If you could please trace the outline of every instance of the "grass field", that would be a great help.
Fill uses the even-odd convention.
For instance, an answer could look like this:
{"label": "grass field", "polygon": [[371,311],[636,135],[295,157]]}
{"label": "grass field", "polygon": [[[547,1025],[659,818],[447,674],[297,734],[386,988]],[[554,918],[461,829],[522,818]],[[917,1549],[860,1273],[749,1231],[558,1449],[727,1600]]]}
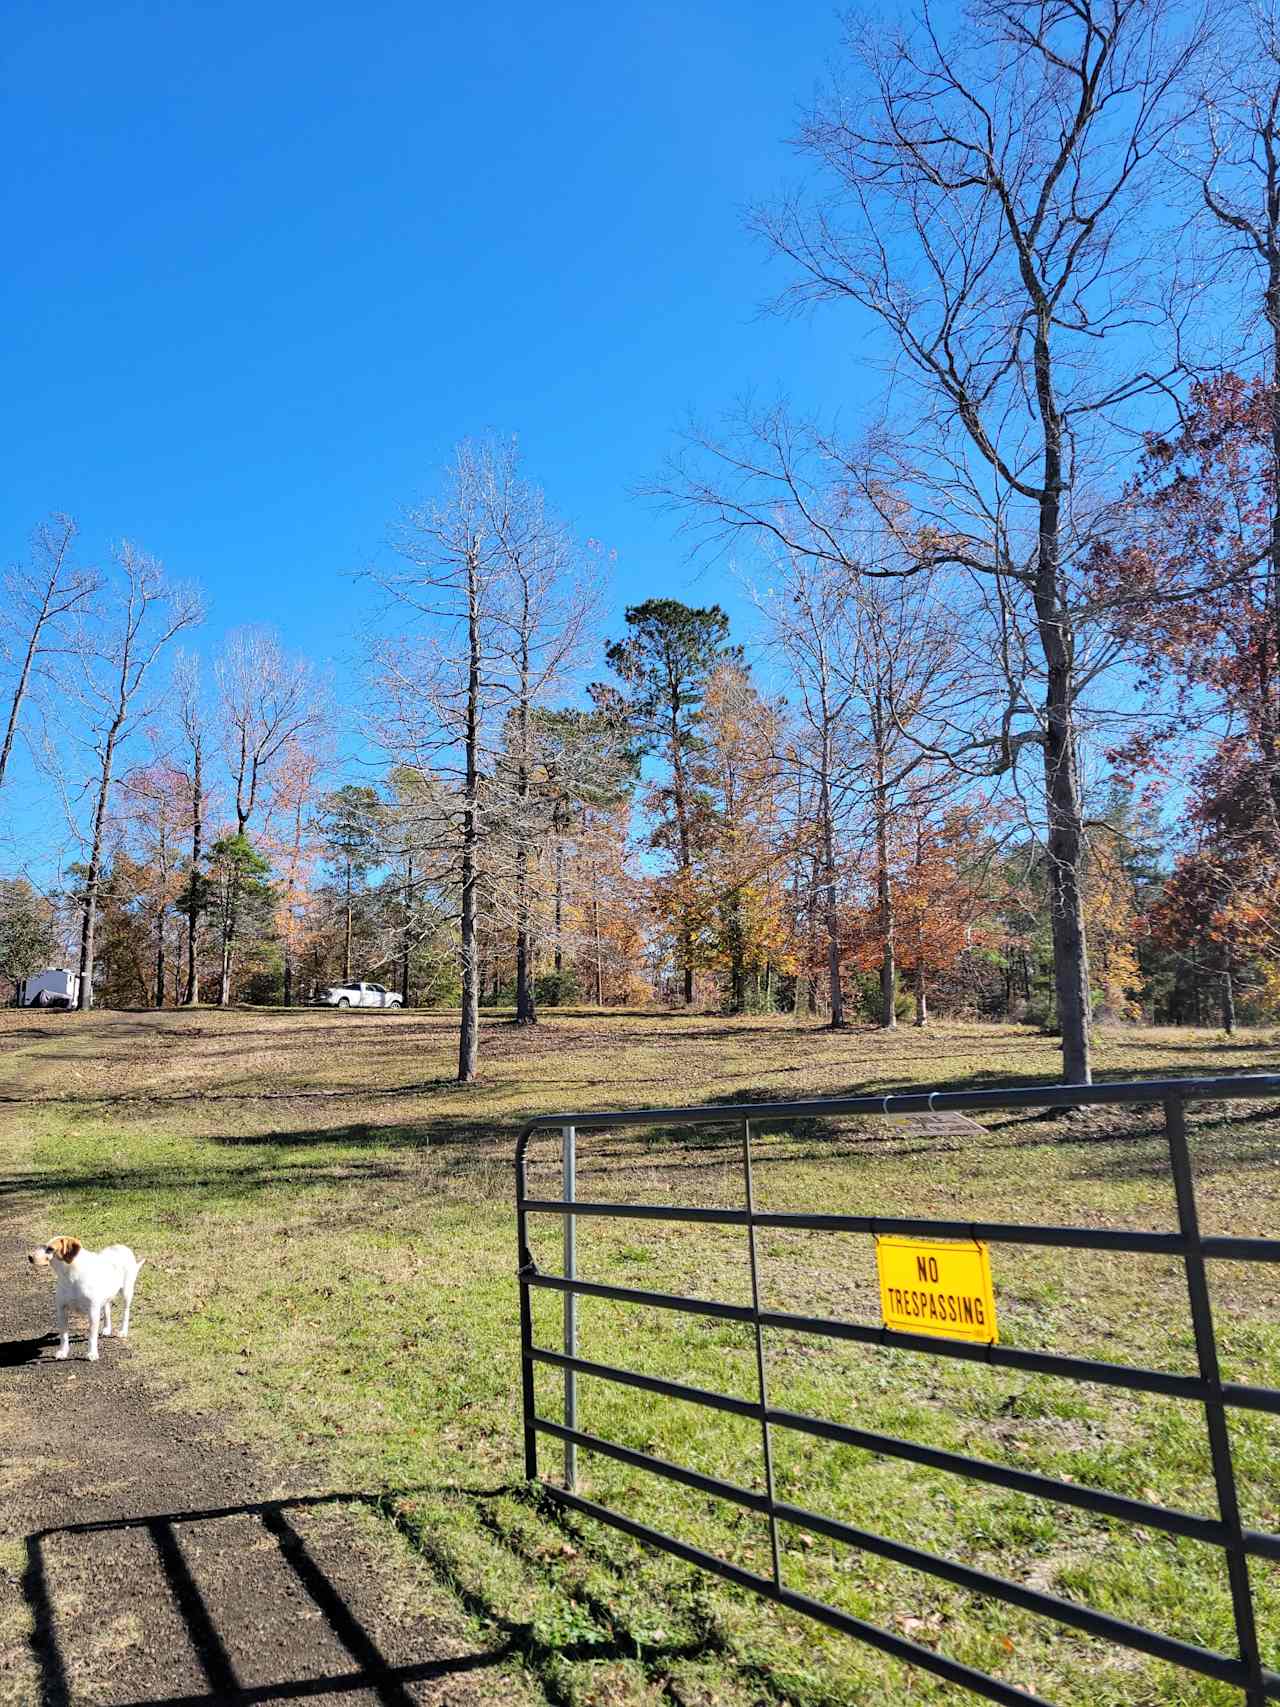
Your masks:
{"label": "grass field", "polygon": [[[381,1494],[387,1546],[419,1551],[495,1642],[512,1639],[549,1700],[566,1703],[868,1704],[969,1699],[952,1688],[595,1526],[549,1515],[521,1489],[512,1150],[519,1122],[533,1112],[1054,1080],[1054,1042],[1023,1030],[976,1026],[834,1036],[788,1020],[625,1014],[553,1016],[531,1036],[488,1021],[479,1086],[451,1084],[454,1036],[448,1016],[235,1012],[0,1017],[0,1118],[13,1181],[31,1186],[57,1225],[91,1243],[123,1237],[148,1254],[133,1351],[177,1404],[216,1404],[260,1451],[340,1487]],[[775,1332],[767,1345],[773,1403],[1198,1511],[1214,1510],[1202,1413],[1178,1401]],[[987,1115],[982,1136],[933,1136],[881,1119],[762,1134],[756,1184],[759,1206],[1167,1228],[1174,1218],[1162,1136],[1150,1114],[1100,1109],[1061,1120]],[[1215,1549],[798,1435],[777,1436],[777,1485],[783,1498],[1214,1647],[1234,1646],[1225,1571]],[[786,1582],[1063,1703],[1237,1703],[1235,1692],[860,1553],[788,1534]],[[1181,1267],[1161,1259],[1003,1248],[994,1254],[1002,1342],[1192,1372],[1194,1361]],[[756,1381],[753,1343],[739,1325],[582,1300],[581,1355],[748,1397]],[[585,1278],[749,1302],[745,1236],[737,1229],[596,1221],[581,1226],[578,1270]],[[715,1129],[580,1138],[581,1195],[738,1206],[743,1190],[735,1135]],[[1205,1230],[1274,1236],[1280,1221],[1280,1109],[1236,1102],[1192,1116]],[[748,1486],[759,1485],[756,1424],[584,1380],[581,1427]],[[879,1322],[871,1240],[848,1235],[762,1233],[762,1288],[770,1306]],[[581,1463],[584,1490],[724,1557],[767,1571],[768,1537],[753,1515],[595,1457]],[[1097,1071],[1107,1077],[1280,1069],[1277,1036],[1117,1030],[1100,1038]],[[1280,1386],[1280,1304],[1274,1271],[1223,1264],[1212,1278],[1226,1376]],[[1280,1531],[1279,1420],[1249,1414],[1231,1424],[1248,1525]],[[1268,1662],[1280,1670],[1280,1568],[1253,1565]],[[548,1141],[535,1154],[533,1187],[557,1196],[558,1148]],[[559,1300],[536,1294],[539,1340],[559,1344]],[[539,1266],[558,1269],[559,1222],[537,1228]],[[559,1379],[539,1371],[539,1409],[560,1417]]]}

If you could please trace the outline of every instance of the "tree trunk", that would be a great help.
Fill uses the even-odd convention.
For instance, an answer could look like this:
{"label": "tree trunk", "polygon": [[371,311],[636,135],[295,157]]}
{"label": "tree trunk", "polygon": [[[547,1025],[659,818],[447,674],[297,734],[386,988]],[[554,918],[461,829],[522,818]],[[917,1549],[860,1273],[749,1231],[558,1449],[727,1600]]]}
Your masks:
{"label": "tree trunk", "polygon": [[352,863],[348,858],[345,870],[345,921],[344,944],[344,984],[350,986],[352,977]]}
{"label": "tree trunk", "polygon": [[404,924],[402,943],[401,966],[401,998],[404,1006],[409,1007],[410,958],[411,948],[413,863],[411,853],[406,855],[406,874]]}
{"label": "tree trunk", "polygon": [[516,848],[516,899],[517,921],[516,946],[516,1011],[515,1022],[519,1027],[535,1024],[537,1020],[531,974],[527,859],[527,848],[521,839]]}
{"label": "tree trunk", "polygon": [[199,1005],[198,948],[199,909],[196,892],[202,848],[202,741],[198,738],[193,745],[192,833],[190,887],[190,904],[187,915],[187,964],[185,1004],[193,1007]]}
{"label": "tree trunk", "polygon": [[516,970],[516,1026],[534,1025],[537,1020],[532,974],[527,831],[529,820],[529,715],[530,704],[529,591],[527,580],[523,584],[518,716],[519,761],[517,777],[518,789],[518,819],[516,857],[517,921]]}
{"label": "tree trunk", "polygon": [[1090,1084],[1090,992],[1082,890],[1083,832],[1074,722],[1075,687],[1072,627],[1061,575],[1061,495],[1064,488],[1061,423],[1052,386],[1049,340],[1051,313],[1043,299],[1037,305],[1034,362],[1037,401],[1044,438],[1043,482],[1039,502],[1038,555],[1034,591],[1038,632],[1047,667],[1044,737],[1049,890],[1057,1008],[1061,1031],[1064,1083]]}
{"label": "tree trunk", "polygon": [[517,932],[515,973],[516,991],[516,1008],[515,1023],[521,1027],[538,1023],[532,986],[529,938],[527,930],[522,929]]}
{"label": "tree trunk", "polygon": [[160,897],[156,927],[156,957],[154,1006],[163,1010],[166,998],[166,952],[165,933],[168,907],[166,899],[169,877],[168,845],[162,805],[158,829],[158,848],[157,853],[160,884]]}
{"label": "tree trunk", "polygon": [[[897,1027],[896,1003],[897,995],[897,974],[895,948],[890,914],[890,924],[883,940],[880,974],[881,1012],[881,1029],[893,1029]],[[882,918],[887,908],[887,902],[882,904]]]}
{"label": "tree trunk", "polygon": [[[805,1012],[812,1018],[818,1015],[818,975],[819,955],[818,951],[819,935],[818,912],[818,867],[816,858],[811,857],[807,898],[805,902],[807,959],[803,974]],[[797,985],[796,1008],[798,1013],[801,1005],[800,989]]]}
{"label": "tree trunk", "polygon": [[1046,651],[1051,653],[1045,747],[1046,791],[1049,811],[1048,872],[1055,987],[1062,1042],[1064,1082],[1071,1084],[1091,1083],[1089,979],[1081,878],[1083,839],[1069,681],[1069,664],[1059,656],[1065,651],[1057,627],[1045,637]]}
{"label": "tree trunk", "polygon": [[882,943],[880,977],[881,1011],[880,1024],[883,1029],[897,1029],[896,1005],[897,985],[895,926],[889,864],[889,804],[886,778],[885,715],[879,691],[876,692],[874,716],[874,735],[876,751],[876,803],[875,808],[876,870],[879,925]]}
{"label": "tree trunk", "polygon": [[468,622],[469,666],[466,709],[464,805],[461,856],[461,917],[460,921],[461,1003],[458,1078],[459,1083],[473,1083],[477,1073],[479,1013],[479,999],[477,943],[476,869],[480,666],[478,594],[475,562],[468,560]]}
{"label": "tree trunk", "polygon": [[599,911],[599,902],[598,897],[593,897],[593,910],[595,965],[596,1004],[599,1009],[604,1006],[603,986],[603,968]]}
{"label": "tree trunk", "polygon": [[[1280,243],[1276,226],[1280,213],[1275,150],[1268,137],[1268,219],[1267,248],[1268,278],[1265,299],[1265,313],[1271,335],[1272,370],[1270,378],[1271,494],[1270,557],[1268,577],[1268,642],[1260,650],[1268,666],[1280,669]],[[1261,695],[1259,727],[1270,813],[1273,851],[1280,854],[1280,728],[1277,723],[1277,697],[1269,679]]]}
{"label": "tree trunk", "polygon": [[220,948],[219,1006],[226,1009],[230,1004],[233,951],[238,921],[239,872],[233,865],[222,877],[221,932]]}
{"label": "tree trunk", "polygon": [[554,915],[555,946],[554,951],[554,970],[558,976],[563,970],[562,938],[564,853],[563,840],[557,837],[555,852],[555,882]]}
{"label": "tree trunk", "polygon": [[1236,1029],[1236,1015],[1232,959],[1229,952],[1223,966],[1221,986],[1222,1028],[1229,1035],[1233,1035]]}
{"label": "tree trunk", "polygon": [[109,731],[103,754],[102,768],[93,821],[90,862],[86,879],[79,962],[78,1009],[89,1012],[93,1005],[94,952],[98,887],[100,882],[103,837],[107,804],[112,774],[115,746],[125,717],[122,709]]}
{"label": "tree trunk", "polygon": [[230,1004],[232,949],[235,927],[235,903],[234,892],[227,894],[227,904],[224,909],[222,934],[219,997],[219,1006],[226,1009]]}
{"label": "tree trunk", "polygon": [[[792,875],[792,909],[797,931],[803,915],[805,952],[798,964],[794,985],[792,1012],[797,1017],[809,1002],[815,951],[816,928],[814,886],[806,877],[804,853],[797,846]],[[805,821],[805,805],[802,770],[797,758],[796,775],[795,821],[797,825]]]}
{"label": "tree trunk", "polygon": [[836,894],[834,842],[827,772],[825,761],[820,792],[820,807],[822,831],[824,913],[827,935],[827,953],[830,1000],[830,1025],[833,1030],[843,1028],[845,1024],[841,979],[839,928]]}
{"label": "tree trunk", "polygon": [[[679,688],[669,671],[671,764],[673,785],[673,800],[677,820],[679,869],[686,886],[690,878],[692,862],[682,750],[679,732]],[[694,978],[692,932],[686,920],[680,932],[680,945],[683,963],[683,994],[686,1007],[692,1006],[694,998]]]}
{"label": "tree trunk", "polygon": [[464,811],[461,875],[462,890],[460,932],[461,975],[461,1004],[458,1079],[461,1083],[474,1082],[477,1069],[479,1005],[476,954],[475,825],[475,808],[469,804]]}

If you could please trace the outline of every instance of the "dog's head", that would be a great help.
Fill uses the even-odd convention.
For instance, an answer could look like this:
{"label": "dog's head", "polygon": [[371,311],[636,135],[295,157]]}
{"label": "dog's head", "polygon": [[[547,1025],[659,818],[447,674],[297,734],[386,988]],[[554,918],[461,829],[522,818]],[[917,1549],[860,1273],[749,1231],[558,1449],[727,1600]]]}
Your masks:
{"label": "dog's head", "polygon": [[45,1268],[55,1261],[65,1264],[71,1264],[82,1248],[81,1242],[74,1238],[65,1236],[57,1236],[45,1245],[37,1248],[28,1253],[28,1262],[38,1268]]}

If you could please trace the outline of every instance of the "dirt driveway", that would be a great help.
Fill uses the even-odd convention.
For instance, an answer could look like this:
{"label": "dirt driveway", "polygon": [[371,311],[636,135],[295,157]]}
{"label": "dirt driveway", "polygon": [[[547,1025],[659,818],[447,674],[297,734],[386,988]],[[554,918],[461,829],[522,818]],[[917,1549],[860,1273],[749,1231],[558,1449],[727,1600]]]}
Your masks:
{"label": "dirt driveway", "polygon": [[[0,1488],[0,1702],[9,1707],[165,1702],[186,1707],[312,1699],[327,1703],[529,1703],[539,1698],[527,1677],[511,1670],[509,1652],[480,1645],[452,1595],[410,1564],[389,1564],[385,1542],[372,1539],[367,1493],[307,1485],[283,1486],[223,1433],[217,1418],[167,1410],[147,1390],[124,1343],[103,1340],[98,1364],[87,1362],[83,1337],[73,1338],[70,1361],[54,1361],[50,1281],[27,1267],[24,1251],[44,1230],[35,1203],[19,1193],[0,1216]],[[146,1270],[140,1281],[134,1331],[146,1334]]]}

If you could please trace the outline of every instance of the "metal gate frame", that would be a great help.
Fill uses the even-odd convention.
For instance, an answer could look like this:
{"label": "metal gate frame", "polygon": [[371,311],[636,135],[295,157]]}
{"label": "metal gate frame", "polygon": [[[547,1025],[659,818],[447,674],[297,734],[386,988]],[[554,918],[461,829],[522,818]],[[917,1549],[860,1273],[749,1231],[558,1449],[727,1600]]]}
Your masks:
{"label": "metal gate frame", "polygon": [[[993,1701],[1024,1707],[1042,1699],[943,1654],[784,1586],[778,1540],[779,1522],[832,1539],[1241,1689],[1248,1707],[1280,1699],[1280,1674],[1263,1666],[1247,1559],[1280,1560],[1280,1536],[1243,1528],[1226,1417],[1231,1408],[1280,1414],[1280,1390],[1221,1380],[1205,1259],[1280,1263],[1280,1240],[1201,1235],[1186,1130],[1185,1103],[1280,1097],[1280,1074],[948,1092],[923,1092],[730,1106],[595,1112],[537,1117],[522,1127],[515,1155],[525,1477],[538,1482],[538,1435],[564,1443],[565,1485],[538,1484],[552,1500]],[[826,1116],[1089,1106],[1099,1104],[1162,1104],[1178,1220],[1178,1231],[1139,1231],[823,1213],[760,1212],[754,1206],[751,1127]],[[923,1236],[1183,1258],[1198,1369],[1194,1376],[1006,1346],[984,1345],[760,1308],[756,1244],[758,1227]],[[1219,1515],[1205,1517],[770,1405],[764,1342],[765,1328],[795,1331],[1173,1397],[1203,1406]],[[780,1428],[852,1446],[1214,1545],[1225,1552],[1239,1649],[1225,1655],[776,1499],[770,1433]],[[740,1127],[745,1201],[741,1209],[580,1202],[576,1194],[577,1129],[612,1129],[657,1123]],[[577,1357],[575,1302],[580,1295],[746,1323],[754,1329],[759,1398],[745,1400]],[[749,1306],[584,1281],[576,1277],[575,1228],[580,1215],[742,1227],[746,1229],[752,1301]],[[761,1429],[763,1494],[577,1429],[576,1380],[579,1374],[757,1420]],[[576,1493],[576,1453],[579,1447],[749,1509],[767,1519],[772,1556],[772,1577],[746,1570]],[[557,1130],[565,1141],[563,1198],[532,1199],[527,1192],[526,1155],[535,1134]],[[564,1351],[534,1344],[530,1292],[535,1286],[564,1295]],[[529,1247],[529,1217],[563,1217],[565,1264],[561,1275],[540,1272]],[[534,1363],[565,1372],[564,1425],[536,1415]]]}

